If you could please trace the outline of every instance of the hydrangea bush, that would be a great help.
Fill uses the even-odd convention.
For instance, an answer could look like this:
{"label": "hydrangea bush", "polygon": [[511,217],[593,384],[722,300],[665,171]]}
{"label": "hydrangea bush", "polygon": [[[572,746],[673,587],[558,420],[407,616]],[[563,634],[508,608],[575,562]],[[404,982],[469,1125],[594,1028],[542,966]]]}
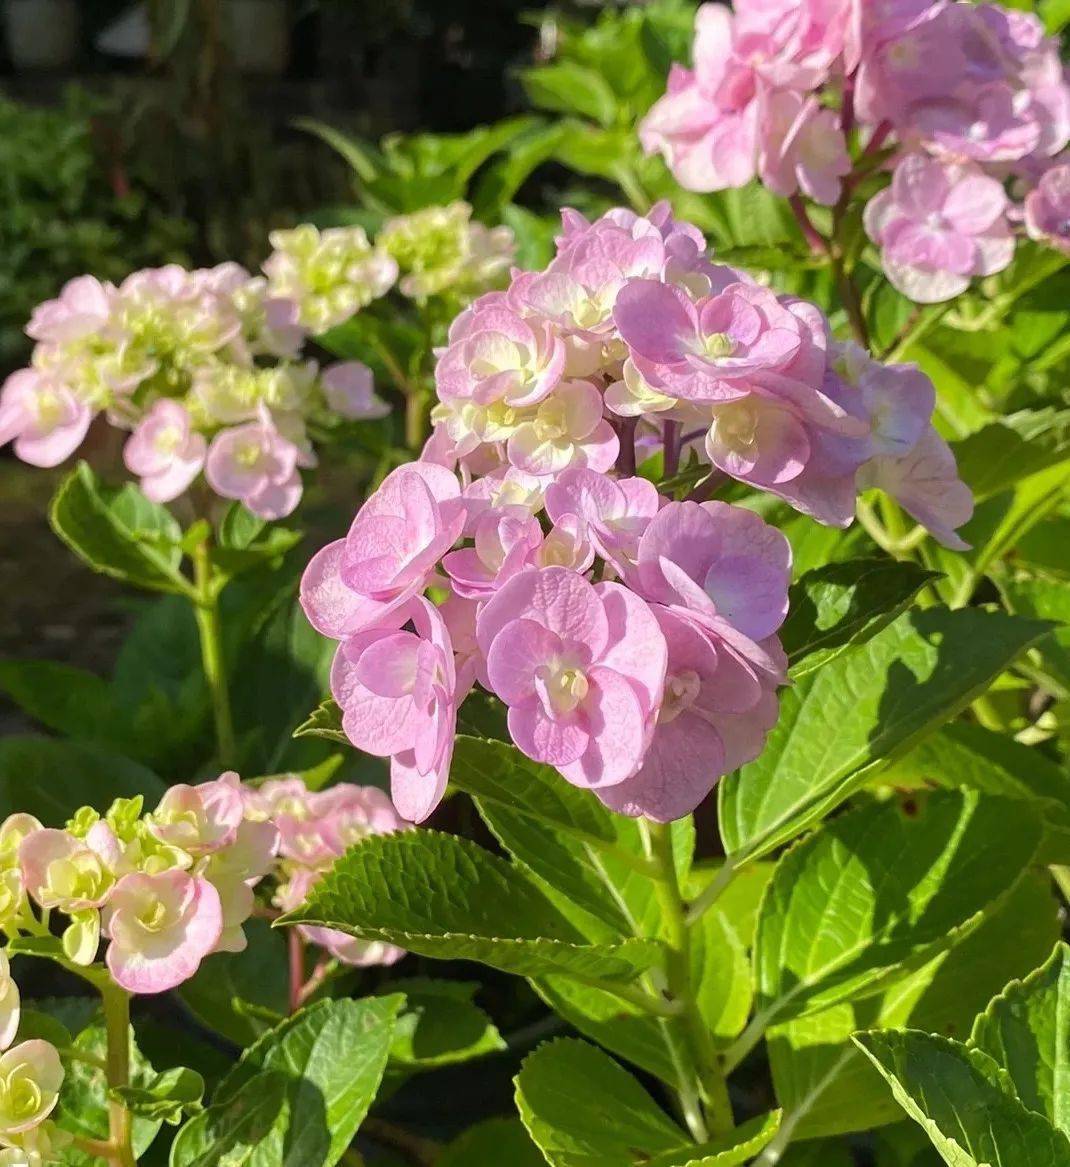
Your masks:
{"label": "hydrangea bush", "polygon": [[[344,225],[276,232],[261,277],[230,268],[142,273],[115,289],[86,276],[34,314],[34,364],[8,381],[0,416],[21,457],[44,464],[73,452],[94,414],[128,431],[123,461],[140,483],[111,491],[83,464],[59,487],[50,518],[58,534],[97,571],[167,595],[138,622],[109,682],[45,662],[0,664],[0,685],[61,738],[0,744],[0,931],[0,1157],[21,1167],[83,1162],[388,1167],[801,1167],[1070,1166],[1064,1063],[1070,1043],[1070,964],[1062,933],[1070,884],[1066,604],[1070,418],[1065,399],[1067,99],[1055,2],[1031,13],[941,0],[742,0],[733,8],[660,0],[559,31],[559,57],[524,74],[528,94],[563,120],[518,119],[466,135],[386,141],[378,152],[319,129],[359,164],[364,204]],[[295,507],[319,442],[352,439],[365,475],[351,511],[317,549],[273,522]],[[535,158],[600,178],[549,226],[510,203]],[[432,1116],[428,1070],[447,1071],[448,1115]],[[55,1000],[42,963],[93,994]],[[605,205],[605,182],[619,183],[631,207]]]}

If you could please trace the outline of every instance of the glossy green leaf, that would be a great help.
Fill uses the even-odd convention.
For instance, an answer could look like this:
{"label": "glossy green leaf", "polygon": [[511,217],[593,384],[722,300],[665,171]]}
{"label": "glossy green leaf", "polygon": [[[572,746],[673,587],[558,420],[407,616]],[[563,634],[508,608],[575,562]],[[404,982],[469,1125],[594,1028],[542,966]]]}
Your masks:
{"label": "glossy green leaf", "polygon": [[881,781],[897,787],[936,786],[948,788],[968,787],[987,793],[1035,802],[1041,810],[1054,862],[1070,855],[1070,774],[1036,749],[1024,745],[1007,736],[972,723],[956,722],[928,737],[881,775]]}
{"label": "glossy green leaf", "polygon": [[1028,1109],[1003,1087],[991,1059],[951,1040],[911,1030],[861,1033],[854,1039],[888,1081],[899,1104],[925,1131],[950,1167],[988,1167],[999,1164],[1027,1167],[1063,1167],[1070,1162],[1070,1139],[1042,1116]]}
{"label": "glossy green leaf", "polygon": [[[451,781],[474,796],[481,814],[498,840],[534,878],[559,909],[591,940],[656,934],[661,923],[641,829],[635,821],[610,812],[588,793],[568,784],[554,768],[527,760],[512,744],[464,737],[458,739]],[[695,836],[690,819],[681,819],[672,828],[678,875],[685,879],[691,860]]]}
{"label": "glossy green leaf", "polygon": [[789,597],[789,614],[779,634],[790,663],[792,677],[797,678],[820,667],[849,648],[864,643],[902,613],[925,584],[938,576],[911,562],[884,558],[835,563],[810,571],[791,587]]}
{"label": "glossy green leaf", "polygon": [[837,806],[891,760],[962,709],[996,678],[1024,649],[1049,631],[1045,624],[978,609],[933,608],[906,613],[864,645],[807,676],[781,695],[780,717],[760,757],[720,784],[720,826],[726,850],[739,860],[757,857],[786,841]]}
{"label": "glossy green leaf", "polygon": [[779,1112],[750,1121],[723,1138],[699,1146],[692,1143],[681,1129],[658,1107],[638,1082],[607,1055],[584,1042],[564,1038],[544,1046],[526,1059],[516,1079],[516,1098],[522,1121],[552,1167],[727,1167],[747,1162],[773,1138],[779,1125]]}
{"label": "glossy green leaf", "polygon": [[751,1159],[776,1133],[778,1116],[770,1115],[743,1126],[721,1141],[697,1146],[655,1103],[639,1083],[605,1053],[584,1042],[567,1038],[543,1045],[525,1060],[515,1081],[517,1105],[525,1127],[552,1167],[624,1167],[641,1164],[662,1167],[731,1167]]}
{"label": "glossy green leaf", "polygon": [[293,737],[298,738],[305,736],[319,737],[341,744],[350,745],[349,739],[342,728],[342,711],[333,698],[328,697],[322,702],[312,712],[293,732]]}
{"label": "glossy green leaf", "polygon": [[[109,1137],[108,1095],[109,1091],[104,1071],[83,1061],[68,1060],[65,1064],[65,1075],[57,1108],[53,1116],[61,1128],[82,1137],[105,1140]],[[96,1059],[104,1060],[107,1049],[107,1037],[103,1023],[98,1021],[80,1032],[74,1039],[74,1048]],[[131,1089],[148,1089],[157,1076],[138,1048],[132,1031],[130,1037]],[[153,1142],[161,1124],[160,1117],[151,1118],[135,1116],[132,1127],[132,1143],[135,1155],[142,1155]],[[64,1162],[76,1167],[97,1167],[99,1159],[75,1148],[67,1148]]]}
{"label": "glossy green leaf", "polygon": [[1008,985],[976,1020],[970,1043],[988,1054],[1009,1072],[1020,1100],[1027,1107],[1045,1115],[1064,1133],[1070,1134],[1070,947],[1060,942],[1045,965],[1024,979]]}
{"label": "glossy green leaf", "polygon": [[185,1067],[176,1067],[157,1074],[142,1084],[113,1088],[108,1094],[120,1101],[134,1114],[146,1119],[178,1125],[185,1115],[200,1113],[205,1087],[204,1079],[194,1071]]}
{"label": "glossy green leaf", "polygon": [[521,1122],[515,1118],[495,1118],[481,1122],[467,1131],[445,1149],[437,1162],[436,1167],[511,1167],[545,1167],[546,1161],[528,1136]]}
{"label": "glossy green leaf", "polygon": [[916,971],[896,981],[879,996],[841,1004],[771,1028],[765,1036],[778,1101],[790,1117],[799,1139],[840,1135],[895,1122],[902,1114],[886,1083],[849,1039],[859,1029],[910,1027],[965,1039],[978,1013],[1009,980],[1031,970],[1044,960],[1060,931],[1059,910],[1046,872],[1030,872],[980,925]]}
{"label": "glossy green leaf", "polygon": [[250,1047],[217,1090],[212,1106],[182,1127],[172,1148],[171,1167],[205,1167],[224,1162],[241,1162],[251,1167],[274,1167],[282,1161],[308,1167],[332,1167],[346,1150],[374,1100],[387,1064],[397,1014],[404,1000],[396,996],[357,1000],[347,999],[320,1001],[283,1022]]}
{"label": "glossy green leaf", "polygon": [[597,71],[570,60],[562,60],[520,72],[520,80],[530,101],[537,107],[555,112],[581,115],[606,126],[613,124],[617,117],[618,103],[612,89]]}
{"label": "glossy green leaf", "polygon": [[110,491],[101,484],[87,464],[81,461],[61,484],[50,506],[49,519],[54,531],[75,554],[94,570],[141,588],[169,592],[186,592],[189,586],[179,570],[181,530],[177,522],[165,508],[152,503],[130,483],[118,491]]}
{"label": "glossy green leaf", "polygon": [[913,803],[907,812],[897,801],[871,805],[834,819],[789,851],[779,862],[762,906],[754,954],[758,1014],[766,1020],[787,1020],[848,999],[872,995],[905,970],[918,965],[980,923],[1029,867],[1043,837],[1039,814],[1028,804],[967,792],[939,792]]}
{"label": "glossy green leaf", "polygon": [[313,890],[306,904],[283,919],[286,924],[304,922],[337,928],[362,938],[383,940],[429,957],[478,960],[511,973],[535,976],[558,971],[598,978],[631,979],[657,959],[658,944],[636,939],[594,946],[528,881],[508,863],[468,841],[429,830],[370,837],[348,852]]}
{"label": "glossy green leaf", "polygon": [[961,478],[969,485],[978,501],[1014,487],[1030,476],[1057,464],[1070,456],[1070,410],[1046,409],[1017,412],[1001,418],[952,444]]}
{"label": "glossy green leaf", "polygon": [[391,1065],[407,1069],[426,1069],[457,1064],[504,1050],[506,1046],[497,1029],[485,1012],[473,1003],[473,998],[479,986],[475,983],[414,978],[407,980],[391,980],[388,986],[390,992],[404,994],[407,1003],[397,1019],[390,1055]]}

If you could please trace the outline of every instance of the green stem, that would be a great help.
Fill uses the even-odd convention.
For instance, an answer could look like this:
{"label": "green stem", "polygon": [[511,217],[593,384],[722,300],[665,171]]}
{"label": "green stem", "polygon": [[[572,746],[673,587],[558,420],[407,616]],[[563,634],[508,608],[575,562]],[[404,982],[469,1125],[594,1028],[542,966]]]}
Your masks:
{"label": "green stem", "polygon": [[[110,982],[101,988],[107,1044],[105,1073],[108,1085],[111,1089],[128,1085],[130,1076],[130,994]],[[108,1099],[110,1158],[115,1167],[137,1167],[131,1143],[131,1114],[120,1100]]]}
{"label": "green stem", "polygon": [[405,439],[407,448],[416,455],[420,452],[428,435],[428,424],[431,396],[426,390],[412,385],[406,392],[405,427]]}
{"label": "green stem", "polygon": [[[681,1022],[685,1030],[705,1101],[709,1132],[716,1136],[733,1130],[734,1121],[725,1078],[710,1031],[698,1007],[692,984],[691,961],[691,936],[675,865],[670,827],[663,824],[646,823],[651,854],[662,871],[655,888],[667,937],[666,977],[670,995],[682,1004]],[[701,1141],[705,1136],[693,1129],[694,1136]]]}
{"label": "green stem", "polygon": [[231,711],[223,646],[222,626],[219,609],[219,590],[215,584],[210,541],[206,538],[196,545],[192,553],[195,591],[194,610],[199,636],[204,674],[211,696],[215,729],[218,760],[224,767],[236,764],[236,744]]}
{"label": "green stem", "polygon": [[692,903],[686,917],[687,923],[690,927],[698,922],[705,913],[716,901],[732,880],[736,872],[734,860],[729,855],[724,861],[717,874],[698,897]]}
{"label": "green stem", "polygon": [[662,1018],[670,1018],[680,1016],[684,1010],[678,1000],[670,1000],[647,991],[625,983],[619,983],[598,978],[575,976],[574,979],[588,986],[610,994],[650,1015]]}

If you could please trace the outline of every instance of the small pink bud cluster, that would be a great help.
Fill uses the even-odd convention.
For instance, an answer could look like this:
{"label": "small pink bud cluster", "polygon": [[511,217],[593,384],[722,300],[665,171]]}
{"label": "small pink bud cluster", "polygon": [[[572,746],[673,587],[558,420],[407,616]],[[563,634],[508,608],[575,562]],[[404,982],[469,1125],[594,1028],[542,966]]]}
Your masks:
{"label": "small pink bud cluster", "polygon": [[44,1039],[30,1039],[13,1046],[19,1026],[21,1009],[19,988],[11,976],[7,955],[0,951],[0,1165],[41,1164],[60,1161],[60,1150],[70,1143],[70,1137],[48,1119],[56,1105],[65,1074],[57,1049]]}
{"label": "small pink bud cluster", "polygon": [[[103,818],[86,806],[62,829],[45,828],[32,815],[12,814],[0,827],[0,926],[9,935],[47,936],[53,912],[67,917],[61,941],[65,959],[82,967],[95,963],[102,938],[108,943],[103,961],[113,980],[131,993],[150,994],[169,990],[191,978],[210,953],[242,951],[247,946],[243,927],[256,907],[255,887],[268,875],[292,880],[293,855],[314,853],[319,872],[363,834],[393,830],[403,825],[380,792],[342,785],[321,794],[309,794],[300,778],[266,782],[260,789],[242,786],[236,774],[229,772],[209,782],[170,787],[152,813],[142,814],[142,798],[116,800]],[[288,896],[297,907],[310,881]]]}
{"label": "small pink bud cluster", "polygon": [[0,392],[0,443],[13,442],[16,455],[35,466],[55,466],[79,448],[94,417],[102,413],[113,426],[132,431],[124,450],[125,463],[152,501],[167,502],[182,494],[202,471],[212,489],[224,498],[239,500],[259,516],[273,520],[292,512],[302,495],[300,469],[317,463],[306,429],[308,421],[333,415],[354,419],[381,418],[389,408],[374,393],[370,370],[355,361],[322,368],[300,354],[308,334],[297,300],[281,295],[269,281],[230,263],[193,272],[174,265],[134,273],[117,287],[85,275],[66,284],[59,297],[38,306],[26,331],[37,342],[30,367],[10,375]]}
{"label": "small pink bud cluster", "polygon": [[892,145],[893,185],[872,199],[866,211],[866,231],[880,248],[889,280],[918,303],[946,300],[962,292],[973,277],[993,274],[1008,266],[1016,248],[1011,223],[1018,215],[1003,187],[1009,177],[1033,186],[1040,178],[1042,194],[1025,199],[1029,233],[1064,247],[1068,243],[1067,198],[1057,179],[1043,187],[1043,176],[1070,141],[1070,94],[1056,40],[1046,37],[1039,17],[997,5],[937,0],[736,0],[733,12],[718,4],[703,4],[697,14],[692,69],[673,67],[666,93],[649,112],[639,132],[646,151],[663,153],[679,183],[689,190],[710,191],[743,185],[757,177],[774,193],[789,197],[801,192],[818,203],[835,204],[853,178],[848,136],[858,126],[868,154]]}
{"label": "small pink bud cluster", "polygon": [[390,757],[393,800],[403,818],[422,822],[439,803],[448,782],[459,706],[477,682],[508,708],[508,729],[517,748],[624,813],[668,821],[692,810],[722,775],[757,756],[774,721],[786,663],[775,633],[786,615],[791,556],[786,539],[753,512],[719,502],[673,501],[636,472],[636,450],[661,451],[670,476],[684,447],[709,464],[710,482],[728,475],[776,495],[828,523],[849,524],[858,488],[881,485],[950,546],[973,505],[948,449],[931,426],[934,388],[913,366],[882,366],[855,347],[836,345],[818,308],[761,287],[740,272],[708,262],[702,235],[658,205],[646,219],[617,209],[593,224],[567,210],[557,256],[545,272],[517,272],[508,290],[481,297],[455,321],[437,367],[436,429],[420,461],[394,470],[357,513],[347,537],[325,547],[310,562],[301,585],[304,610],[317,630],[339,642],[331,682],[349,740],[371,754]]}

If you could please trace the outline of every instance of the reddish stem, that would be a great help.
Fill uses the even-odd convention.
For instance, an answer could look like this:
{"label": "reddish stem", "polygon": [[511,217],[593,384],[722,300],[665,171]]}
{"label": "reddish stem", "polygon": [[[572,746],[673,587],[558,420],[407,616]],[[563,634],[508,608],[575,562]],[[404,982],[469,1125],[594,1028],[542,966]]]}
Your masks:
{"label": "reddish stem", "polygon": [[302,994],[305,983],[304,954],[304,941],[296,927],[290,929],[288,933],[289,979],[289,1010],[291,1014],[297,1012],[302,1004]]}

